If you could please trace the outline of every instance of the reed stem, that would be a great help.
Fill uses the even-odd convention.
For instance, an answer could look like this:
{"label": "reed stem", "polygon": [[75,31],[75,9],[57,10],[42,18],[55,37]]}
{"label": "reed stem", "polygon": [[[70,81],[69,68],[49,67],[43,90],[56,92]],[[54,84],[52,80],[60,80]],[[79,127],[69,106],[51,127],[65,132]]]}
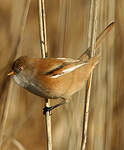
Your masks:
{"label": "reed stem", "polygon": [[[38,0],[39,16],[39,26],[40,36],[40,40],[41,52],[42,58],[43,58],[47,57],[48,53],[47,48],[47,41],[46,26],[46,15],[45,8],[45,4],[44,0]],[[46,126],[47,142],[47,150],[52,150],[52,141],[51,126],[51,117],[49,112],[46,112],[45,116],[46,122]],[[45,99],[45,106],[48,107],[50,106],[50,101],[49,99]]]}
{"label": "reed stem", "polygon": [[[91,56],[93,56],[95,52],[96,42],[96,34],[97,24],[98,10],[99,0],[91,0],[90,16],[89,30],[88,39],[88,47],[91,47]],[[89,110],[90,98],[91,90],[92,80],[93,72],[92,72],[87,82],[86,88],[85,101],[84,115],[83,124],[83,132],[82,137],[81,150],[85,150],[86,148],[87,138],[88,126],[89,114]]]}

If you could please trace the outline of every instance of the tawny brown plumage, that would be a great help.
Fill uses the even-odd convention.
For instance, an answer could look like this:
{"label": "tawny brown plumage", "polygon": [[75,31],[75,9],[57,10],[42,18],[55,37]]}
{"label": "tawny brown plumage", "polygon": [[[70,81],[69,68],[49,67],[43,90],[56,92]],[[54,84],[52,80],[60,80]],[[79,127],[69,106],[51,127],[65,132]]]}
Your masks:
{"label": "tawny brown plumage", "polygon": [[[53,99],[57,98],[61,98],[65,100],[70,99],[68,98],[83,87],[83,83],[87,80],[91,72],[99,61],[99,55],[97,55],[91,58],[91,53],[89,48],[78,58],[80,59],[62,58],[47,58],[41,59],[43,58],[32,58],[24,56],[23,56],[19,58],[13,63],[12,70],[9,74],[7,74],[12,76],[16,82],[18,84],[27,90],[37,95],[45,98],[49,98]],[[106,35],[112,28],[114,24],[114,23],[109,24],[97,39],[96,44],[96,48],[102,40],[103,40]],[[54,106],[49,109],[50,110],[64,103],[64,102],[61,103]]]}
{"label": "tawny brown plumage", "polygon": [[46,59],[38,58],[30,58],[25,56],[17,59],[14,63],[12,67],[14,73],[13,77],[18,84],[29,91],[39,96],[46,98],[53,98],[51,99],[58,98],[62,98],[66,100],[69,97],[77,91],[81,89],[83,85],[84,81],[88,79],[90,73],[98,62],[98,57],[96,56],[86,61],[70,59],[71,58],[44,58]]}

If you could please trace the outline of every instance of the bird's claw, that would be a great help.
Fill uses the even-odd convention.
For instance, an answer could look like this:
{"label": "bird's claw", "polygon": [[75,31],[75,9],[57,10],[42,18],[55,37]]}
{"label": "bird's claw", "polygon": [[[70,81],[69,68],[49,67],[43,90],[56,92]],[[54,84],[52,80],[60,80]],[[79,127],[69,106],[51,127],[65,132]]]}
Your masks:
{"label": "bird's claw", "polygon": [[52,107],[47,107],[46,105],[43,109],[43,113],[45,116],[46,112],[49,112],[50,116],[51,114]]}
{"label": "bird's claw", "polygon": [[43,113],[45,116],[46,112],[49,112],[50,116],[51,114],[51,110],[52,110],[59,106],[64,104],[65,102],[66,101],[62,101],[62,102],[53,106],[49,107],[45,106],[43,109]]}

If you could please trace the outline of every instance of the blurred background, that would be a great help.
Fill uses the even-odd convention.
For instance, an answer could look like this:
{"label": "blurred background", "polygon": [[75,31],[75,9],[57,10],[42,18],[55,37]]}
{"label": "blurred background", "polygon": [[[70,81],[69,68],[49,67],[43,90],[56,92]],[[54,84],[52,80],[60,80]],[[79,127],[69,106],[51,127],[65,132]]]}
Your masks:
{"label": "blurred background", "polygon": [[[22,19],[26,3],[26,0],[17,1],[19,0],[5,0],[4,2],[0,0],[0,150],[46,150],[46,139],[45,118],[42,113],[42,110],[44,106],[44,101],[40,98],[26,91],[17,85],[12,80],[7,77],[7,74],[10,70],[12,62],[18,57],[22,55],[27,55],[33,57],[40,57],[39,27],[38,24],[38,8],[37,1],[31,0],[31,3],[28,15],[23,37],[18,49],[16,51],[16,42],[17,44]],[[124,4],[123,0],[116,1],[100,0],[97,19],[98,21],[97,36],[112,21],[116,22],[115,26],[98,49],[102,52],[102,58],[100,63],[94,71],[92,88],[91,91],[90,114],[88,129],[88,136],[86,150],[120,150],[124,149],[124,135],[123,131],[124,125],[124,114],[123,110],[124,104],[123,100],[124,92],[124,71],[123,67],[124,61],[124,46],[123,42],[124,30],[124,16],[123,12]],[[46,0],[47,26],[48,50],[48,57],[66,57],[77,58],[88,48],[88,31],[90,7],[90,0],[52,0],[50,1]],[[81,145],[83,122],[85,87],[80,91],[72,96],[72,102],[60,107],[52,112],[52,124],[53,146],[53,150],[79,150]],[[54,103],[58,102],[56,99]]]}

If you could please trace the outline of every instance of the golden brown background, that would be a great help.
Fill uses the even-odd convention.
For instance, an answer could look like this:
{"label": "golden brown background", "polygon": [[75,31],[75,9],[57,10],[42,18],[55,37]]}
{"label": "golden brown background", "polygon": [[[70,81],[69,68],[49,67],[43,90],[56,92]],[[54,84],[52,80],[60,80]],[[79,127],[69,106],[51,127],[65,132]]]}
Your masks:
{"label": "golden brown background", "polygon": [[[45,119],[42,113],[42,109],[45,103],[40,98],[26,91],[17,85],[12,80],[7,77],[7,73],[9,72],[12,61],[16,58],[22,55],[26,55],[34,57],[40,57],[39,31],[38,28],[38,8],[36,0],[32,0],[28,16],[23,39],[16,53],[15,48],[17,41],[20,27],[20,23],[23,15],[26,0],[0,0],[0,150],[46,150],[46,142]],[[98,24],[97,35],[112,21],[116,21],[115,27],[100,47],[102,54],[102,59],[100,63],[96,68],[94,72],[92,88],[91,93],[90,114],[88,131],[87,150],[124,150],[124,109],[123,111],[124,103],[124,71],[123,67],[124,61],[124,44],[123,40],[124,34],[124,15],[123,11],[124,7],[124,0],[100,0],[100,5],[98,12]],[[87,48],[88,42],[88,33],[90,4],[90,0],[46,0],[47,24],[48,52],[50,57],[68,57],[77,58]],[[84,103],[84,97],[85,87],[82,90],[74,95],[71,102],[59,108],[52,112],[52,124],[53,146],[53,150],[80,150],[81,141]]]}

